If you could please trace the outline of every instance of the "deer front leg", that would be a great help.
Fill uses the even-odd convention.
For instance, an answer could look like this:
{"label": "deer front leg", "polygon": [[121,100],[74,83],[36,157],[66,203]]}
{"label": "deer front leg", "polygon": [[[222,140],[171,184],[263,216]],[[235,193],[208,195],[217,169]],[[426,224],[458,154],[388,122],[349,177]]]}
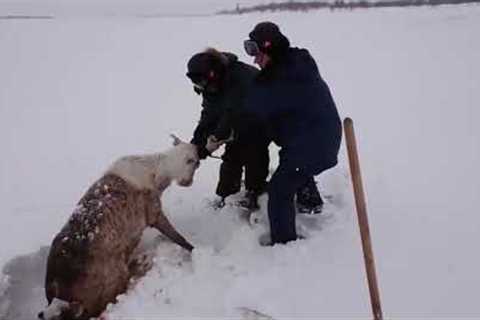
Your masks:
{"label": "deer front leg", "polygon": [[157,221],[152,225],[171,240],[187,250],[192,251],[194,247],[172,226],[162,211],[159,211]]}
{"label": "deer front leg", "polygon": [[154,204],[151,209],[151,216],[150,214],[151,220],[150,225],[158,230],[172,241],[189,251],[192,251],[194,247],[174,228],[168,220],[163,211],[159,197],[155,197]]}

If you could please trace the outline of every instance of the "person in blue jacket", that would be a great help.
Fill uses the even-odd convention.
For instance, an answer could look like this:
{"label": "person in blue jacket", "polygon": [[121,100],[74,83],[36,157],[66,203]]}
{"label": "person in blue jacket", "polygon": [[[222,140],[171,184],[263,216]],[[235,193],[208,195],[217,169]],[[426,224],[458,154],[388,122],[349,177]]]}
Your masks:
{"label": "person in blue jacket", "polygon": [[277,25],[271,22],[260,22],[249,34],[249,39],[244,41],[244,47],[247,54],[256,58],[254,62],[260,66],[261,70],[245,102],[246,111],[267,125],[270,138],[280,147],[279,156],[279,164],[268,185],[268,212],[270,227],[270,238],[267,244],[285,243],[297,239],[295,224],[295,194],[303,188],[311,188],[315,183],[312,177],[336,165],[342,134],[340,117],[328,86],[321,76],[315,61],[306,49],[291,47],[288,38],[282,33]]}

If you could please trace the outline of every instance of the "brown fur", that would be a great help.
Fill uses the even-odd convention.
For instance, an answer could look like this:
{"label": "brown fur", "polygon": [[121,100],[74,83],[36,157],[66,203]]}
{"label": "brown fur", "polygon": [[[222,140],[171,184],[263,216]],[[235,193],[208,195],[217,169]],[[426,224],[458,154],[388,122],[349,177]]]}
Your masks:
{"label": "brown fur", "polygon": [[[114,302],[117,296],[126,291],[131,275],[128,264],[133,251],[138,244],[146,227],[154,227],[180,246],[191,251],[194,247],[175,230],[162,211],[160,196],[161,191],[139,190],[118,176],[108,173],[95,183],[86,193],[78,204],[70,219],[53,241],[48,259],[46,282],[45,288],[48,302],[56,298],[72,303],[79,302],[85,310],[78,319],[86,319],[99,316],[108,303]],[[163,188],[168,187],[170,181],[164,181]]]}

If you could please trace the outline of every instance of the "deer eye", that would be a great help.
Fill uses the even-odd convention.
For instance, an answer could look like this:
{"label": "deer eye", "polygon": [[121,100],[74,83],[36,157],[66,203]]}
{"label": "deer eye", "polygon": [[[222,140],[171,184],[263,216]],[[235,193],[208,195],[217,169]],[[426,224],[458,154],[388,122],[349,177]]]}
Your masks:
{"label": "deer eye", "polygon": [[197,168],[198,168],[200,164],[200,161],[196,159],[193,159],[189,158],[191,159],[187,159],[187,165],[194,165],[196,169]]}

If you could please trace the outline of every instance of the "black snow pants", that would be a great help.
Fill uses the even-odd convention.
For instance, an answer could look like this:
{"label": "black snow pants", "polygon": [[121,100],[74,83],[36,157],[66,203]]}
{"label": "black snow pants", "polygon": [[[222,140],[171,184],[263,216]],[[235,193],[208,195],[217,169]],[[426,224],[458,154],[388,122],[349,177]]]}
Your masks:
{"label": "black snow pants", "polygon": [[245,168],[245,187],[247,191],[252,191],[258,195],[264,191],[266,187],[266,181],[269,171],[269,154],[268,143],[239,143],[234,141],[226,144],[224,153],[222,157],[223,162],[220,167],[219,179],[216,191],[216,194],[222,197],[226,197],[232,194],[239,192],[241,188],[241,182],[244,166]]}

